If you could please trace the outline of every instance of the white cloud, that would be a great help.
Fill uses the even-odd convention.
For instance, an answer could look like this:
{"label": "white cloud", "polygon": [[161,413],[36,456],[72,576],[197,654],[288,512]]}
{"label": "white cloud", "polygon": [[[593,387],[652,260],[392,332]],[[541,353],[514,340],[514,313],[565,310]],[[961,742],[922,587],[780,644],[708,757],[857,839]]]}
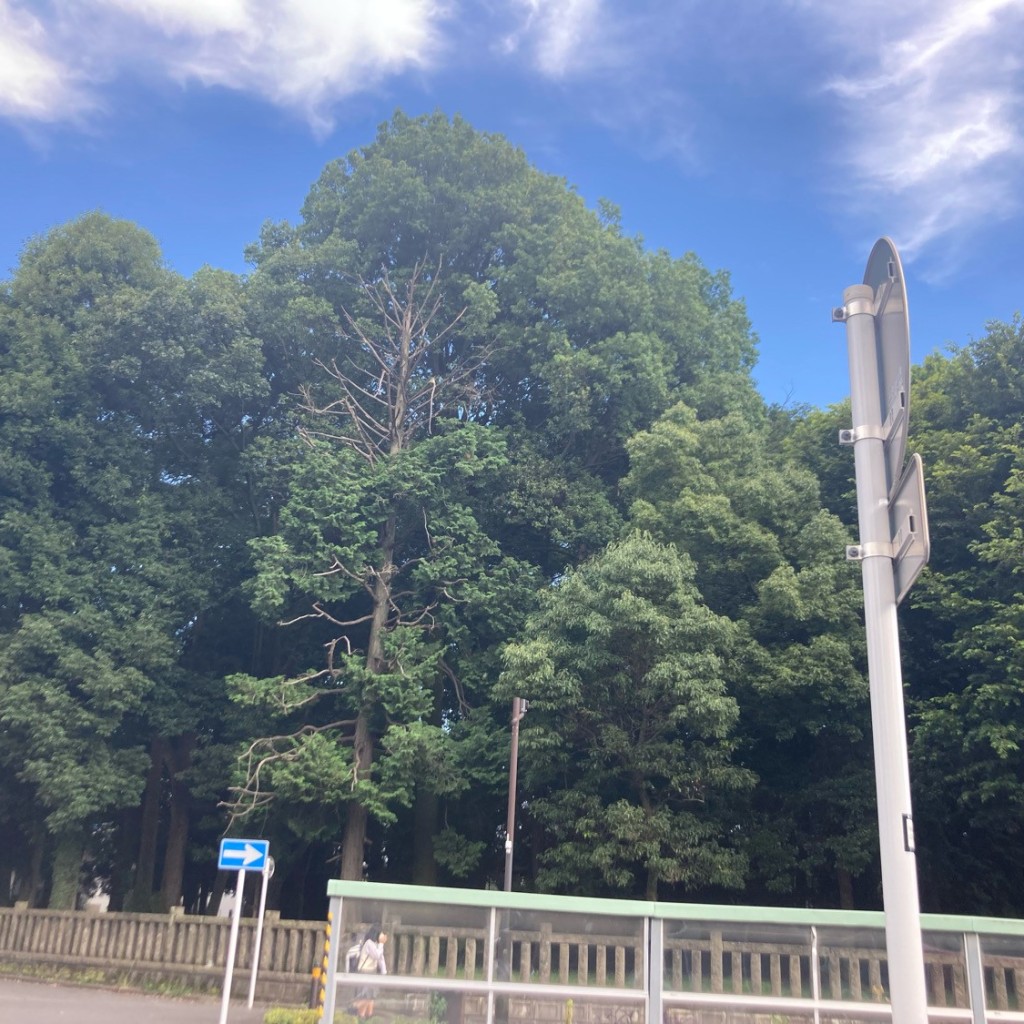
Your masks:
{"label": "white cloud", "polygon": [[[1008,219],[1020,208],[1018,181],[1024,166],[1024,89],[1020,41],[1024,36],[1024,0],[908,0],[900,6],[899,18],[848,20],[838,3],[811,4],[817,14],[826,14],[837,32],[832,41],[850,69],[827,84],[842,109],[842,158],[860,202],[889,212],[903,254],[910,260],[926,255],[934,263],[952,267],[947,248],[988,221]],[[890,8],[878,5],[877,14]]]}
{"label": "white cloud", "polygon": [[[15,38],[22,66],[33,60],[39,82],[32,94],[35,106],[21,100],[22,116],[55,121],[73,114],[75,94],[57,85],[77,79],[98,84],[127,69],[153,77],[221,86],[254,94],[305,116],[320,132],[332,127],[332,106],[344,97],[377,85],[385,76],[432,64],[442,46],[440,28],[448,13],[442,0],[141,0],[56,0],[36,19],[0,0],[0,12],[6,11],[23,29]],[[13,105],[14,85],[0,76],[0,104]]]}
{"label": "white cloud", "polygon": [[746,142],[729,134],[729,104],[721,105],[717,93],[750,106],[788,104],[805,115],[811,75],[834,123],[822,140],[845,209],[865,210],[883,220],[909,260],[924,255],[935,261],[979,224],[1011,216],[1023,202],[1018,185],[1024,166],[1023,0],[745,0],[740,18],[718,0],[630,0],[629,4],[603,0],[0,0],[0,117],[43,122],[78,118],[102,106],[108,82],[128,76],[223,87],[259,97],[306,118],[317,131],[327,131],[341,99],[376,87],[388,77],[459,58],[472,70],[474,57],[500,50],[520,71],[557,82],[564,101],[643,156],[671,159],[691,169],[709,166],[708,152],[736,154]]}
{"label": "white cloud", "polygon": [[526,51],[536,68],[545,76],[557,79],[591,69],[607,55],[607,39],[601,25],[607,25],[610,15],[602,9],[602,0],[514,0],[513,11],[518,13],[518,26],[502,40],[501,48],[507,53]]}
{"label": "white cloud", "polygon": [[88,96],[81,90],[75,72],[49,50],[45,29],[39,19],[4,0],[0,0],[0,115],[22,120],[48,121],[76,117],[90,105]]}
{"label": "white cloud", "polygon": [[674,82],[675,73],[690,60],[688,7],[711,0],[688,0],[668,5],[661,0],[631,0],[628,4],[605,0],[512,0],[501,7],[505,19],[514,19],[514,29],[498,37],[497,50],[514,62],[526,65],[526,71],[559,84],[561,102],[604,130],[622,146],[643,159],[666,159],[690,168],[698,165],[694,126],[697,104],[688,89]]}
{"label": "white cloud", "polygon": [[94,0],[95,7],[106,7],[138,20],[149,23],[168,35],[183,34],[207,35],[218,32],[243,32],[247,29],[249,21],[248,3],[243,0],[159,0]]}
{"label": "white cloud", "polygon": [[211,29],[192,37],[192,44],[168,57],[169,70],[178,77],[257,93],[282,106],[303,111],[320,130],[331,127],[330,106],[338,99],[376,85],[384,76],[428,65],[439,44],[435,25],[440,12],[437,5],[423,0],[378,0],[371,4],[340,4],[333,0],[307,0],[302,4],[253,0],[247,6],[247,20],[237,28],[223,30]]}

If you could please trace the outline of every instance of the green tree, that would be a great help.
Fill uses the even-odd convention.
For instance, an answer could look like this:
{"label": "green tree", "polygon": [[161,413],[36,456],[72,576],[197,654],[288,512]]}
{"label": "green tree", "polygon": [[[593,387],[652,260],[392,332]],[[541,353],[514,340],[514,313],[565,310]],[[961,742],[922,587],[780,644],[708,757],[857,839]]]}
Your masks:
{"label": "green tree", "polygon": [[[600,550],[621,531],[622,509],[617,486],[627,466],[625,442],[684,391],[706,410],[736,399],[757,404],[749,373],[755,350],[742,305],[730,297],[726,275],[710,273],[694,258],[645,253],[639,240],[625,238],[610,207],[598,216],[561,180],[540,174],[506,141],[440,115],[411,119],[397,113],[370,144],[327,166],[304,203],[300,225],[268,224],[249,255],[256,268],[249,285],[275,393],[302,392],[306,407],[338,411],[336,437],[322,440],[339,448],[362,413],[355,409],[382,369],[358,336],[379,337],[387,316],[364,287],[390,282],[397,298],[413,277],[441,279],[433,323],[458,327],[428,345],[410,399],[431,410],[416,442],[377,464],[373,495],[420,493],[413,470],[430,475],[433,456],[448,466],[453,447],[471,442],[498,456],[480,461],[481,472],[444,478],[447,508],[435,508],[429,495],[403,506],[409,526],[396,525],[396,541],[420,557],[425,535],[459,508],[468,510],[467,527],[454,535],[451,559],[466,559],[462,594],[481,571],[488,583],[475,598],[437,604],[434,638],[441,647],[427,720],[467,756],[452,756],[462,771],[481,753],[488,794],[477,787],[445,802],[447,845],[495,846],[495,830],[479,808],[501,806],[502,767],[491,754],[506,747],[507,706],[491,702],[499,644],[519,630],[535,583]],[[330,549],[309,557],[314,542],[291,534],[298,491],[307,488],[303,459],[327,480],[309,506],[330,521],[347,570],[361,572],[351,553],[366,529],[378,555],[390,544],[381,497],[372,498],[372,517],[349,505],[349,494],[366,494],[370,475],[345,456],[309,449],[301,457],[286,443],[262,460],[280,468],[281,515],[269,515],[256,589],[290,594],[282,605],[260,605],[267,614],[291,621],[330,583],[311,580],[334,563]],[[323,668],[307,653],[345,633],[364,659],[368,640],[357,620],[367,613],[336,572],[331,615],[343,624],[331,636],[328,621],[303,619],[280,644],[306,660],[262,674],[300,677]],[[415,795],[416,827],[400,815],[387,823],[390,835],[439,836],[433,774],[421,772]],[[352,707],[343,715],[298,714],[279,734],[359,716]],[[441,402],[431,393],[471,370],[465,400]],[[301,549],[310,560],[305,580],[289,582],[290,569],[273,568]],[[406,607],[427,607],[434,599],[418,590]],[[359,842],[351,842],[349,871],[357,871]],[[400,487],[384,479],[406,466]],[[359,564],[383,567],[376,554]]]}
{"label": "green tree", "polygon": [[[0,307],[0,434],[0,555],[5,569],[0,608],[0,718],[7,740],[2,758],[34,790],[36,804],[57,841],[53,901],[66,904],[73,900],[84,846],[97,825],[138,804],[153,739],[166,739],[180,754],[169,773],[176,776],[211,705],[204,703],[211,678],[196,651],[206,610],[220,601],[231,561],[228,530],[211,528],[237,504],[217,491],[230,474],[226,461],[238,438],[224,412],[260,390],[258,346],[241,329],[237,284],[230,276],[204,270],[188,283],[164,268],[154,239],[134,226],[93,213],[29,244]],[[178,813],[185,794],[172,780],[172,828],[164,861],[165,900],[177,902],[187,834],[187,813]]]}
{"label": "green tree", "polygon": [[653,900],[665,884],[680,892],[702,891],[709,886],[742,886],[745,864],[730,842],[729,797],[751,785],[752,775],[730,762],[738,708],[726,685],[734,638],[732,626],[701,603],[690,560],[644,535],[634,533],[563,577],[542,599],[541,609],[529,620],[526,639],[506,647],[503,687],[530,700],[530,712],[522,731],[524,782],[531,792],[530,811],[544,824],[550,839],[539,881],[545,887],[588,892],[642,893]]}
{"label": "green tree", "polygon": [[853,880],[873,864],[875,845],[867,696],[858,576],[843,555],[849,538],[841,523],[822,508],[816,478],[783,454],[774,433],[790,429],[784,424],[770,425],[766,413],[739,409],[706,420],[682,403],[629,443],[632,466],[623,488],[633,498],[631,522],[693,558],[696,585],[710,609],[731,619],[737,629],[733,693],[741,708],[736,759],[760,778],[742,828],[752,863],[749,886],[759,899],[791,898],[854,905]]}
{"label": "green tree", "polygon": [[1024,399],[1024,325],[1019,317],[1011,323],[989,323],[987,336],[946,356],[932,355],[914,376],[913,440],[925,460],[932,548],[932,561],[909,597],[901,617],[907,632],[905,651],[913,720],[912,755],[916,818],[921,825],[922,903],[946,911],[1002,913],[1020,912],[1021,866],[1011,852],[1020,843],[1022,818],[1021,751],[1024,740],[1024,709],[1020,697],[1022,620],[1020,492],[1024,471],[1020,428]]}
{"label": "green tree", "polygon": [[[255,544],[261,570],[255,586],[265,609],[278,612],[296,597],[314,601],[300,619],[317,621],[328,633],[326,665],[297,677],[266,680],[238,677],[243,700],[275,702],[286,712],[336,697],[345,709],[343,716],[312,723],[306,715],[294,732],[259,739],[249,747],[235,813],[252,812],[273,794],[306,803],[345,805],[341,868],[343,877],[362,877],[369,815],[393,821],[392,802],[409,803],[415,777],[446,760],[450,739],[437,715],[436,681],[456,676],[444,656],[450,605],[485,599],[491,578],[509,574],[497,545],[478,528],[469,501],[476,479],[491,474],[504,462],[499,438],[458,415],[476,402],[476,364],[449,363],[443,374],[432,354],[457,330],[458,322],[438,323],[442,300],[437,277],[417,263],[401,287],[386,273],[362,286],[369,317],[345,312],[346,345],[338,356],[319,365],[328,381],[303,387],[304,441],[290,478],[290,499],[282,511],[282,531]],[[432,771],[435,793],[462,787],[449,773]],[[326,800],[321,789],[336,780]]]}

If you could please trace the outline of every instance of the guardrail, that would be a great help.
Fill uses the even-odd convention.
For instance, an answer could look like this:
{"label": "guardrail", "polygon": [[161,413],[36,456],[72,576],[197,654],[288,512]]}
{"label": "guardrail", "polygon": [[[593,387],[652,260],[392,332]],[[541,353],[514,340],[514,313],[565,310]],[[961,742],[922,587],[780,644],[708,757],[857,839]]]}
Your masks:
{"label": "guardrail", "polygon": [[[492,1024],[509,1016],[519,1024],[679,1024],[716,1019],[728,1008],[731,1021],[812,1021],[864,1021],[890,1018],[883,915],[870,913],[662,904],[332,881],[328,892],[338,927],[330,955],[336,959],[325,992],[325,1006],[343,1005],[354,979],[338,971],[337,957],[369,923],[382,923],[392,936],[386,950],[390,976],[372,980],[392,1016],[440,1024],[438,996],[446,1001],[449,1024]],[[10,964],[42,964],[103,971],[137,980],[177,979],[195,987],[220,989],[230,926],[229,919],[192,916],[33,910],[0,907],[0,961]],[[930,1019],[934,1021],[1024,1021],[1024,921],[922,916]],[[310,972],[323,958],[325,922],[281,921],[271,914],[265,929],[259,977],[259,997],[302,1003],[310,991]],[[251,964],[253,919],[242,919],[236,980],[242,993]]]}
{"label": "guardrail", "polygon": [[[387,946],[388,976],[371,979],[392,1016],[440,1024],[441,999],[447,1024],[492,1024],[514,1019],[519,1024],[679,1024],[697,1022],[871,1021],[891,1019],[883,914],[873,913],[663,904],[336,881],[328,889],[334,921],[340,922],[340,938],[330,955],[324,1001],[325,1015],[348,1002],[362,979],[338,970],[338,951],[370,923],[379,923],[392,939]],[[923,915],[929,1020],[983,1022],[989,1019],[1024,1022],[1024,921]]]}

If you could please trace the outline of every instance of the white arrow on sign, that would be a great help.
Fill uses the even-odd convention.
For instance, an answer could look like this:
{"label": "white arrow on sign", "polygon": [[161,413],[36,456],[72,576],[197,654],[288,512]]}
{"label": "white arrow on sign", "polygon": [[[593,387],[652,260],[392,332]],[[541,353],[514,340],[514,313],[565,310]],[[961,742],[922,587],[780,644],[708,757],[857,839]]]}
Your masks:
{"label": "white arrow on sign", "polygon": [[263,858],[264,852],[258,848],[246,842],[243,848],[226,848],[222,851],[221,858],[224,860],[241,860],[241,866],[246,867],[254,862]]}

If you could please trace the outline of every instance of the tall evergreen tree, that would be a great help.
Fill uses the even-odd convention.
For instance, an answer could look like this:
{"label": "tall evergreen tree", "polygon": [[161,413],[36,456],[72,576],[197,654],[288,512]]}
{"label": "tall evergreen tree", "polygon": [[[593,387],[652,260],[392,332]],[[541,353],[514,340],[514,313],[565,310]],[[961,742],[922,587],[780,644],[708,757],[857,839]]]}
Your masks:
{"label": "tall evergreen tree", "polygon": [[[693,256],[677,261],[623,237],[612,208],[595,216],[561,180],[539,174],[509,143],[439,115],[412,120],[400,114],[381,128],[374,143],[327,166],[303,207],[299,226],[269,225],[250,254],[256,266],[250,290],[262,321],[274,388],[303,393],[305,407],[335,413],[337,429],[296,455],[286,443],[267,463],[287,463],[279,527],[258,544],[260,608],[290,622],[317,602],[336,621],[334,635],[325,616],[291,627],[290,650],[311,651],[342,636],[364,662],[372,656],[365,608],[353,600],[362,565],[384,569],[390,540],[389,496],[397,496],[402,510],[394,538],[418,559],[418,582],[458,579],[477,588],[476,598],[439,602],[414,586],[408,607],[432,606],[435,682],[415,713],[466,753],[501,750],[507,709],[491,704],[499,644],[520,629],[535,583],[600,550],[617,534],[622,517],[616,486],[626,468],[626,442],[684,390],[709,409],[735,397],[757,401],[749,376],[754,347],[741,305],[730,298],[725,276],[709,274]],[[350,444],[373,396],[393,378],[371,351],[401,295],[415,277],[428,286],[428,275],[439,280],[433,326],[458,325],[443,337],[429,337],[408,398],[425,410],[412,445],[401,444],[371,466]],[[465,823],[441,836],[435,790],[447,774],[420,772],[415,794],[417,843],[436,837],[441,858],[465,871],[466,857],[451,850],[494,846],[494,832],[479,815],[446,799],[445,820]],[[356,822],[370,790],[349,787],[338,825],[346,831],[345,872],[358,875],[363,858]],[[461,518],[444,577],[431,577],[439,552],[423,547],[453,514]],[[352,705],[345,715],[288,719],[279,736],[360,716]],[[310,679],[324,668],[308,657],[275,676]],[[379,800],[370,815],[398,835],[403,823]],[[500,765],[483,769],[495,808],[500,807]],[[377,443],[390,436],[391,421],[369,428]],[[280,771],[282,759],[257,742],[254,769],[268,752]],[[402,617],[395,608],[385,633],[397,639]],[[473,386],[458,401],[450,393],[456,379]],[[340,747],[338,777],[346,777],[349,753]],[[386,283],[393,297],[374,303],[373,294]],[[354,554],[376,544],[374,557]],[[439,477],[433,466],[457,467]],[[327,531],[315,540],[318,519]]]}

